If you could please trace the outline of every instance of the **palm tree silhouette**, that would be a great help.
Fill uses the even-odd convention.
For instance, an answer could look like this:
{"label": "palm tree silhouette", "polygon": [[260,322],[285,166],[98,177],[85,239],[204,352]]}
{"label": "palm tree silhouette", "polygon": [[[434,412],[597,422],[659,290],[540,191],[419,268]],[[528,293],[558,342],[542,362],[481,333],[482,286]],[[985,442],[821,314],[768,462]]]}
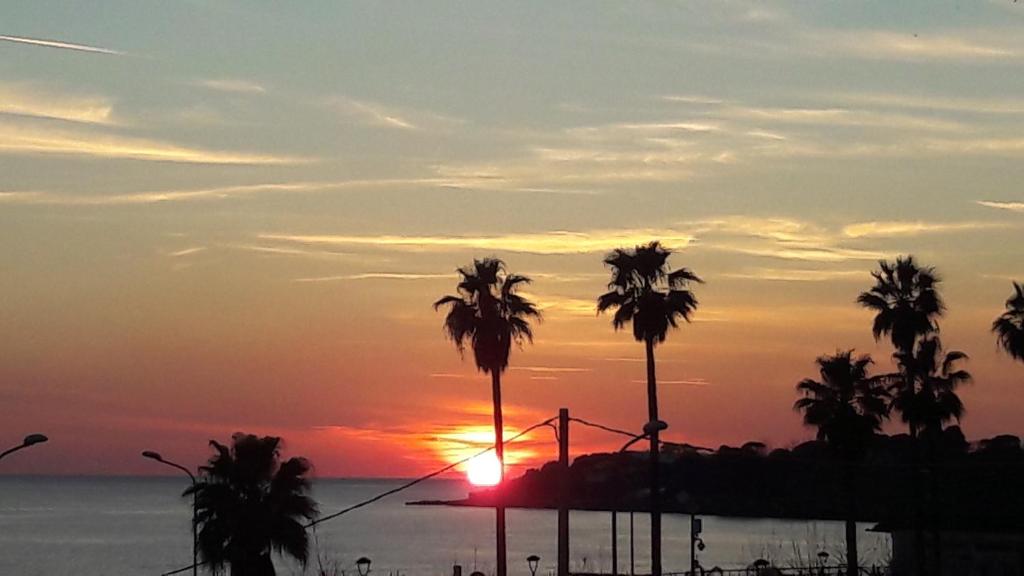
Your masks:
{"label": "palm tree silhouette", "polygon": [[1013,282],[1014,293],[1005,303],[1006,311],[993,322],[992,331],[996,334],[999,345],[1013,358],[1020,361],[1024,361],[1024,285]]}
{"label": "palm tree silhouette", "polygon": [[[817,358],[821,380],[806,379],[797,384],[797,390],[805,395],[794,403],[794,409],[802,411],[805,425],[817,427],[817,438],[827,443],[834,453],[851,464],[859,462],[864,456],[868,446],[875,433],[881,430],[881,424],[888,414],[886,392],[880,378],[868,376],[868,368],[872,362],[870,356],[864,355],[854,358],[852,350]],[[856,576],[858,572],[856,522],[852,512],[856,509],[855,470],[852,465],[846,475],[849,502],[846,526],[847,572],[849,576]]]}
{"label": "palm tree silhouette", "polygon": [[[669,328],[678,327],[678,318],[688,321],[698,305],[696,297],[688,288],[692,282],[701,283],[701,279],[688,269],[669,270],[667,260],[672,252],[657,241],[631,249],[617,249],[607,255],[603,262],[611,269],[612,276],[608,285],[609,291],[598,298],[597,309],[599,314],[614,308],[613,325],[617,331],[631,322],[635,340],[645,343],[647,374],[648,422],[653,424],[659,421],[654,350],[656,343],[665,342]],[[659,460],[660,455],[659,432],[656,426],[651,426],[649,432],[650,441],[651,543],[652,576],[661,576],[661,530]]]}
{"label": "palm tree silhouette", "polygon": [[311,467],[307,459],[295,457],[280,463],[280,437],[265,437],[237,433],[232,438],[232,446],[228,447],[215,441],[209,443],[217,452],[200,471],[201,477],[194,486],[185,491],[186,497],[195,494],[199,529],[199,546],[204,562],[210,565],[215,574],[223,573],[225,563],[230,566],[231,576],[273,576],[275,571],[271,556],[272,551],[289,555],[304,563],[308,555],[308,537],[303,520],[313,519],[317,513],[316,502],[309,496],[310,484],[307,475]]}
{"label": "palm tree silhouette", "polygon": [[908,356],[896,354],[899,365],[908,367],[907,371],[915,376],[914,386],[906,387],[899,377],[890,390],[892,401],[892,408],[899,412],[903,421],[910,426],[912,436],[919,437],[923,435],[931,443],[941,432],[944,424],[953,420],[959,421],[965,412],[964,405],[955,391],[958,387],[971,381],[972,375],[958,366],[969,357],[965,353],[957,351],[944,352],[939,338],[933,334],[920,340],[914,353]]}
{"label": "palm tree silhouette", "polygon": [[[860,294],[856,301],[864,307],[875,312],[872,332],[877,341],[884,335],[889,335],[895,351],[894,357],[899,365],[904,394],[911,394],[915,387],[916,375],[912,373],[914,349],[919,339],[938,331],[937,318],[943,314],[945,308],[937,289],[940,279],[932,267],[919,267],[913,256],[897,257],[896,263],[880,261],[878,271],[872,272],[876,284],[869,290]],[[920,425],[911,419],[908,423],[911,435],[915,437]]]}
{"label": "palm tree silhouette", "polygon": [[[503,424],[501,393],[501,375],[508,365],[512,342],[520,344],[525,340],[532,341],[531,319],[540,320],[541,314],[534,304],[515,292],[519,287],[532,281],[528,277],[506,273],[504,262],[495,258],[485,258],[457,270],[462,278],[457,287],[458,295],[446,295],[434,303],[435,310],[445,306],[449,308],[444,324],[444,332],[455,344],[461,355],[468,343],[472,350],[478,370],[491,375],[496,455],[500,464],[499,487],[504,475]],[[505,524],[505,508],[499,500],[496,511],[497,553],[497,576],[505,576],[507,571]]]}
{"label": "palm tree silhouette", "polygon": [[832,356],[822,356],[817,359],[821,380],[806,379],[797,384],[797,390],[805,395],[794,403],[794,408],[803,412],[805,425],[817,427],[817,438],[826,442],[837,454],[849,459],[861,457],[874,433],[881,429],[881,425],[888,413],[886,392],[880,379],[868,376],[868,370],[873,361],[867,354],[853,358],[853,351],[841,351]]}

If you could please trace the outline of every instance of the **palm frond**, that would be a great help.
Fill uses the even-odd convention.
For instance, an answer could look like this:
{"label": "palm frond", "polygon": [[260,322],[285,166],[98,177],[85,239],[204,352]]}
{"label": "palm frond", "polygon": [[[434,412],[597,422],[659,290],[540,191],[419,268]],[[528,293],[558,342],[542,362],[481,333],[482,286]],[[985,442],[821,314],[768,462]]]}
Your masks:
{"label": "palm frond", "polygon": [[868,375],[868,368],[872,362],[869,355],[854,356],[853,349],[817,358],[816,362],[821,380],[807,379],[801,380],[796,386],[796,390],[804,395],[794,403],[794,409],[803,412],[804,425],[818,428],[817,438],[824,440],[838,453],[850,458],[858,457],[864,451],[883,421],[888,417],[888,410],[881,378]]}
{"label": "palm frond", "polygon": [[664,342],[670,328],[678,327],[678,317],[689,322],[699,303],[691,291],[685,288],[692,282],[703,283],[702,279],[687,268],[669,272],[667,261],[672,252],[656,241],[629,249],[617,248],[605,257],[604,262],[611,270],[611,279],[608,285],[609,291],[598,298],[597,309],[599,314],[615,308],[615,313],[612,322],[615,329],[621,329],[631,322],[634,338],[640,341]]}
{"label": "palm frond", "polygon": [[215,442],[210,442],[216,453],[202,469],[199,481],[186,494],[195,496],[199,546],[203,560],[209,563],[215,573],[221,573],[227,564],[251,565],[255,562],[270,563],[265,551],[273,549],[293,556],[301,562],[306,561],[308,550],[308,537],[303,525],[317,514],[316,503],[309,496],[310,484],[307,476],[311,465],[303,458],[293,458],[281,463],[279,457],[281,439],[273,436],[261,437],[240,433],[233,436],[230,448]]}
{"label": "palm frond", "polygon": [[688,268],[682,268],[668,274],[668,283],[671,288],[684,288],[690,283],[703,283],[705,282]]}
{"label": "palm frond", "polygon": [[445,296],[435,303],[435,310],[443,306],[450,306],[444,322],[444,332],[462,354],[467,344],[471,345],[477,367],[486,373],[503,370],[507,367],[511,344],[532,341],[533,333],[529,320],[542,321],[542,313],[534,303],[516,292],[518,288],[531,282],[527,276],[506,273],[505,262],[495,258],[487,258],[474,261],[472,265],[459,268],[460,280],[458,284],[459,296]]}

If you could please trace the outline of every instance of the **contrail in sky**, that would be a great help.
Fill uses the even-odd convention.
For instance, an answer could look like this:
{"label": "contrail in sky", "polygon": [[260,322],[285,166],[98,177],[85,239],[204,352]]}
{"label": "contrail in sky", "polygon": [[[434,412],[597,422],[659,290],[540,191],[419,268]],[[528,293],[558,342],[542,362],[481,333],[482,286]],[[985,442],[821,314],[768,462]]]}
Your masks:
{"label": "contrail in sky", "polygon": [[79,51],[105,54],[116,55],[124,55],[124,52],[103,48],[53,40],[39,39],[5,35],[0,35],[0,41],[5,41],[54,48]]}

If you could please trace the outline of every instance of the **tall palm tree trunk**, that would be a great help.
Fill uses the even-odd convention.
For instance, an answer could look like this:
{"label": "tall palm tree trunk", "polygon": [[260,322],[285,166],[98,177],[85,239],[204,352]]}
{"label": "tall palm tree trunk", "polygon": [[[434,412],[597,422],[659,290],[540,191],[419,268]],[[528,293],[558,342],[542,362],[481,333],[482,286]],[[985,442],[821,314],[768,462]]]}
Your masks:
{"label": "tall palm tree trunk", "polygon": [[[914,553],[917,574],[923,575],[927,573],[927,557],[923,526],[926,513],[924,499],[919,491],[914,501]],[[912,481],[913,485],[920,488],[925,478],[924,469],[924,464],[920,447],[918,443],[919,437],[919,424],[916,418],[912,415],[907,418],[909,435],[913,442]],[[915,375],[912,367],[907,367],[904,371],[904,385],[907,392],[912,395],[915,388]],[[913,358],[912,353],[904,352],[904,357]],[[913,342],[909,346],[912,351]]]}
{"label": "tall palm tree trunk", "polygon": [[492,383],[493,412],[495,435],[495,450],[499,465],[499,481],[497,487],[497,500],[495,508],[496,514],[496,576],[506,576],[507,569],[506,550],[506,528],[504,498],[504,455],[503,422],[501,393],[500,370],[491,369]]}
{"label": "tall palm tree trunk", "polygon": [[856,468],[853,463],[848,463],[849,465],[845,475],[846,481],[847,503],[848,507],[845,525],[846,550],[847,568],[847,576],[857,576],[859,571],[859,564],[857,544],[857,529],[855,516],[857,508],[857,497],[856,493],[857,481],[855,476]]}
{"label": "tall palm tree trunk", "polygon": [[845,523],[845,529],[847,556],[847,576],[858,576],[858,569],[857,534],[856,521],[848,518]]}
{"label": "tall palm tree trunk", "polygon": [[[661,576],[662,572],[661,557],[661,509],[660,486],[660,451],[659,430],[655,427],[651,429],[650,440],[650,472],[649,470],[651,529],[651,576]],[[654,353],[654,342],[652,338],[645,338],[647,373],[647,385],[649,422],[654,423],[658,421],[658,410],[656,376]]]}

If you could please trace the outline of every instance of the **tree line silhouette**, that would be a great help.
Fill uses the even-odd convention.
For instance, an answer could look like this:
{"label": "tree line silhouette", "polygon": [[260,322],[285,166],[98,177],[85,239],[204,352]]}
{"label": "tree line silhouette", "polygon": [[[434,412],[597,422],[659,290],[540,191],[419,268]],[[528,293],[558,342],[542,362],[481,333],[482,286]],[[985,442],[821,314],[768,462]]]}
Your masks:
{"label": "tree line silhouette", "polygon": [[[629,508],[650,511],[652,575],[661,576],[661,517],[664,495],[688,491],[703,495],[703,503],[677,498],[668,500],[669,511],[716,510],[721,513],[758,511],[775,517],[841,517],[847,521],[847,556],[852,575],[857,569],[855,523],[892,498],[878,492],[884,481],[872,481],[867,491],[858,482],[884,478],[901,486],[898,498],[920,487],[919,468],[939,461],[971,463],[997,453],[1024,465],[1024,452],[1007,437],[998,437],[971,453],[957,426],[943,427],[965,414],[957,389],[972,378],[960,365],[968,358],[963,352],[943,350],[938,322],[946,309],[938,289],[940,279],[933,268],[920,266],[911,255],[879,263],[874,285],[855,300],[875,314],[872,330],[875,339],[890,338],[896,372],[871,375],[872,358],[847,350],[817,358],[819,379],[804,379],[795,386],[801,396],[794,404],[808,426],[817,428],[817,439],[794,449],[768,452],[762,444],[752,442],[739,449],[723,447],[712,456],[686,445],[672,447],[667,485],[663,486],[655,349],[682,320],[689,323],[699,304],[691,287],[704,281],[688,268],[669,269],[671,250],[654,241],[630,249],[616,248],[603,259],[611,274],[607,292],[596,298],[597,313],[611,312],[614,330],[631,328],[635,340],[644,344],[646,361],[649,450],[643,462],[630,453],[578,457],[571,468],[575,508],[606,508],[610,493],[620,503],[626,490]],[[280,462],[280,438],[236,434],[230,447],[211,441],[216,454],[200,469],[201,481],[184,493],[196,496],[200,553],[216,574],[229,565],[232,576],[273,576],[272,551],[306,562],[309,542],[304,522],[315,517],[318,509],[309,494],[309,462],[299,457]],[[501,377],[509,364],[512,344],[532,342],[532,323],[543,319],[537,305],[516,292],[531,279],[508,272],[502,259],[484,258],[460,269],[456,293],[436,300],[434,310],[447,309],[442,329],[462,355],[469,347],[478,369],[491,377],[496,452],[504,474]],[[505,507],[511,505],[553,506],[553,469],[550,464],[500,488],[471,496],[465,503],[496,507],[496,575],[506,576]],[[1000,346],[1015,360],[1024,361],[1024,287],[1017,283],[1004,311],[991,325]],[[908,440],[881,435],[882,424],[895,414],[908,426]],[[894,457],[911,459],[910,473],[878,468]],[[814,487],[792,480],[792,474],[823,480]],[[646,498],[635,489],[646,483]],[[844,462],[849,468],[835,468],[834,462]],[[950,460],[952,454],[969,460]]]}
{"label": "tree line silhouette", "polygon": [[[874,286],[859,295],[855,302],[875,313],[871,332],[877,341],[887,336],[893,347],[892,357],[896,372],[871,375],[872,357],[841,350],[817,359],[820,380],[806,379],[796,384],[800,397],[794,404],[808,426],[817,427],[817,437],[831,455],[851,465],[863,464],[871,446],[877,446],[883,423],[896,414],[906,426],[915,449],[911,452],[915,470],[935,463],[937,445],[941,443],[945,425],[962,417],[965,410],[956,390],[971,381],[971,374],[960,366],[969,358],[964,352],[943,349],[938,321],[946,310],[938,289],[941,279],[933,268],[919,265],[912,255],[882,262],[873,274]],[[670,270],[666,261],[673,252],[656,241],[630,249],[615,249],[603,261],[612,272],[607,292],[597,298],[597,312],[614,311],[612,323],[616,330],[631,326],[635,340],[645,344],[649,427],[644,428],[650,442],[647,477],[651,523],[652,575],[661,575],[661,482],[657,392],[655,348],[681,320],[689,321],[699,304],[690,286],[704,281],[689,269]],[[434,307],[451,304],[444,328],[462,353],[465,342],[472,342],[479,369],[492,374],[496,435],[500,444],[500,372],[507,367],[510,344],[532,338],[527,316],[540,319],[535,307],[507,288],[510,278],[512,287],[529,282],[527,277],[504,274],[504,262],[491,258],[459,270],[464,279],[459,285],[460,296],[445,296]],[[993,322],[992,329],[1001,347],[1015,359],[1024,361],[1024,287],[1014,282],[1015,294],[1006,301],[1006,311]],[[835,478],[844,489],[839,499],[845,503],[848,572],[853,576],[857,568],[855,511],[858,506],[856,474],[847,473]],[[490,500],[498,509],[498,576],[504,576],[504,502],[495,491],[476,497]],[[501,359],[498,363],[487,361],[492,355]]]}

